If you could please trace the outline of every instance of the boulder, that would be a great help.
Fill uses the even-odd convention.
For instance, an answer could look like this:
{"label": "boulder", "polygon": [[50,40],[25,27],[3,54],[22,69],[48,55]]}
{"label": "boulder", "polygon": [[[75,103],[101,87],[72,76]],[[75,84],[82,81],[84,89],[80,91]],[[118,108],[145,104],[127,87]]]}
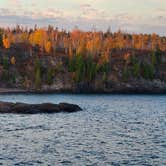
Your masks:
{"label": "boulder", "polygon": [[73,112],[82,110],[78,105],[74,104],[64,103],[60,103],[59,106],[60,110],[66,112]]}
{"label": "boulder", "polygon": [[4,102],[0,102],[0,113],[8,113],[25,114],[31,114],[46,113],[50,113],[67,112],[74,112],[82,110],[78,105],[66,103],[54,104],[50,103],[36,104],[16,103]]}

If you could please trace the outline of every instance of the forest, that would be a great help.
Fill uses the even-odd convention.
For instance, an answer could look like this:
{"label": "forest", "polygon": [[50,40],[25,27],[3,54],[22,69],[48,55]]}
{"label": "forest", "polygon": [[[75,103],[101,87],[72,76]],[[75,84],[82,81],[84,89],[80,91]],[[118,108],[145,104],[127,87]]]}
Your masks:
{"label": "forest", "polygon": [[120,30],[117,32],[113,32],[108,28],[107,32],[97,31],[82,31],[76,28],[71,31],[61,30],[50,25],[45,28],[39,28],[36,26],[33,28],[26,28],[18,25],[13,28],[0,28],[0,87],[7,88],[17,88],[26,89],[30,91],[58,91],[81,92],[141,92],[166,91],[166,37],[155,34],[131,34]]}

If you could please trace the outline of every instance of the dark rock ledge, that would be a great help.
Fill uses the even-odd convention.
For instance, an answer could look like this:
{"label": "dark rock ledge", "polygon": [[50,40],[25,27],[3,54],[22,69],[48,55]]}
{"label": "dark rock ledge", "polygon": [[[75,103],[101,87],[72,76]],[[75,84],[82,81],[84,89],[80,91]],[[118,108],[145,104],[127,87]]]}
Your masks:
{"label": "dark rock ledge", "polygon": [[46,113],[50,113],[67,112],[74,112],[83,110],[78,106],[78,105],[66,103],[52,104],[52,103],[34,104],[19,103],[3,102],[0,101],[0,114],[3,113],[23,114],[31,114]]}

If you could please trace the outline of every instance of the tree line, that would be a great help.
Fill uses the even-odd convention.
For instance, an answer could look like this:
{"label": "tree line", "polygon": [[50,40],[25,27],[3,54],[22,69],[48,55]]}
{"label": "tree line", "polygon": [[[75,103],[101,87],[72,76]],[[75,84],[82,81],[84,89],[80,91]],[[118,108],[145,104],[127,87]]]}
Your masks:
{"label": "tree line", "polygon": [[[166,52],[166,37],[162,37],[154,33],[152,34],[130,34],[122,31],[114,32],[114,33],[109,30],[107,32],[95,31],[82,31],[76,28],[71,31],[61,30],[52,26],[48,26],[47,28],[38,28],[36,25],[33,29],[24,28],[18,25],[13,28],[0,28],[0,49],[3,51],[17,48],[18,47],[23,47],[30,57],[37,57],[37,61],[35,61],[35,81],[36,87],[40,87],[41,85],[42,70],[40,62],[40,56],[65,56],[68,60],[66,64],[68,72],[72,73],[72,77],[73,81],[78,82],[89,82],[93,81],[98,74],[102,75],[103,82],[107,81],[107,77],[111,67],[110,67],[112,55],[114,50],[118,50],[123,51],[130,50],[131,53],[132,50],[145,51],[151,52],[151,60],[147,62],[143,62],[132,53],[124,54],[124,60],[125,62],[123,71],[122,76],[124,80],[128,80],[129,76],[131,75],[136,78],[143,77],[146,79],[153,79],[157,70],[158,65],[161,64],[161,52]],[[55,70],[49,66],[46,75],[47,84],[52,84],[55,73]],[[7,71],[9,61],[4,57],[3,62],[4,69]],[[15,65],[16,63],[16,54],[10,58],[10,64]]]}
{"label": "tree line", "polygon": [[106,32],[97,31],[93,31],[85,32],[78,29],[73,29],[70,33],[65,30],[60,30],[51,26],[46,27],[48,28],[37,28],[36,25],[33,29],[23,28],[18,25],[14,28],[0,28],[0,47],[3,47],[7,49],[14,45],[22,43],[29,49],[38,46],[40,51],[43,52],[54,55],[58,49],[63,49],[65,53],[70,56],[77,54],[83,54],[84,56],[88,55],[97,56],[104,56],[109,53],[111,49],[128,49],[149,50],[153,50],[158,46],[162,51],[166,51],[166,37],[161,37],[155,33],[151,34],[131,34],[120,31],[113,33],[109,30]]}

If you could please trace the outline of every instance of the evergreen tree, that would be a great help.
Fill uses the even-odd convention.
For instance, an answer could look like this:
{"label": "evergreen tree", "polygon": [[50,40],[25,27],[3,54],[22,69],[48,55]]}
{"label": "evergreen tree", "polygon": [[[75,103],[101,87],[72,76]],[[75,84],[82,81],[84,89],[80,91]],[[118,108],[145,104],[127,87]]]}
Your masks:
{"label": "evergreen tree", "polygon": [[53,69],[51,68],[50,67],[47,71],[47,84],[51,85],[53,82]]}
{"label": "evergreen tree", "polygon": [[151,79],[151,81],[154,77],[155,70],[153,65],[151,64],[144,63],[142,67],[143,67],[143,77],[146,79]]}
{"label": "evergreen tree", "polygon": [[41,87],[41,65],[38,59],[37,59],[35,63],[35,87],[38,89],[42,88]]}
{"label": "evergreen tree", "polygon": [[156,53],[153,49],[152,55],[152,59],[151,60],[153,65],[156,65],[157,63]]}

